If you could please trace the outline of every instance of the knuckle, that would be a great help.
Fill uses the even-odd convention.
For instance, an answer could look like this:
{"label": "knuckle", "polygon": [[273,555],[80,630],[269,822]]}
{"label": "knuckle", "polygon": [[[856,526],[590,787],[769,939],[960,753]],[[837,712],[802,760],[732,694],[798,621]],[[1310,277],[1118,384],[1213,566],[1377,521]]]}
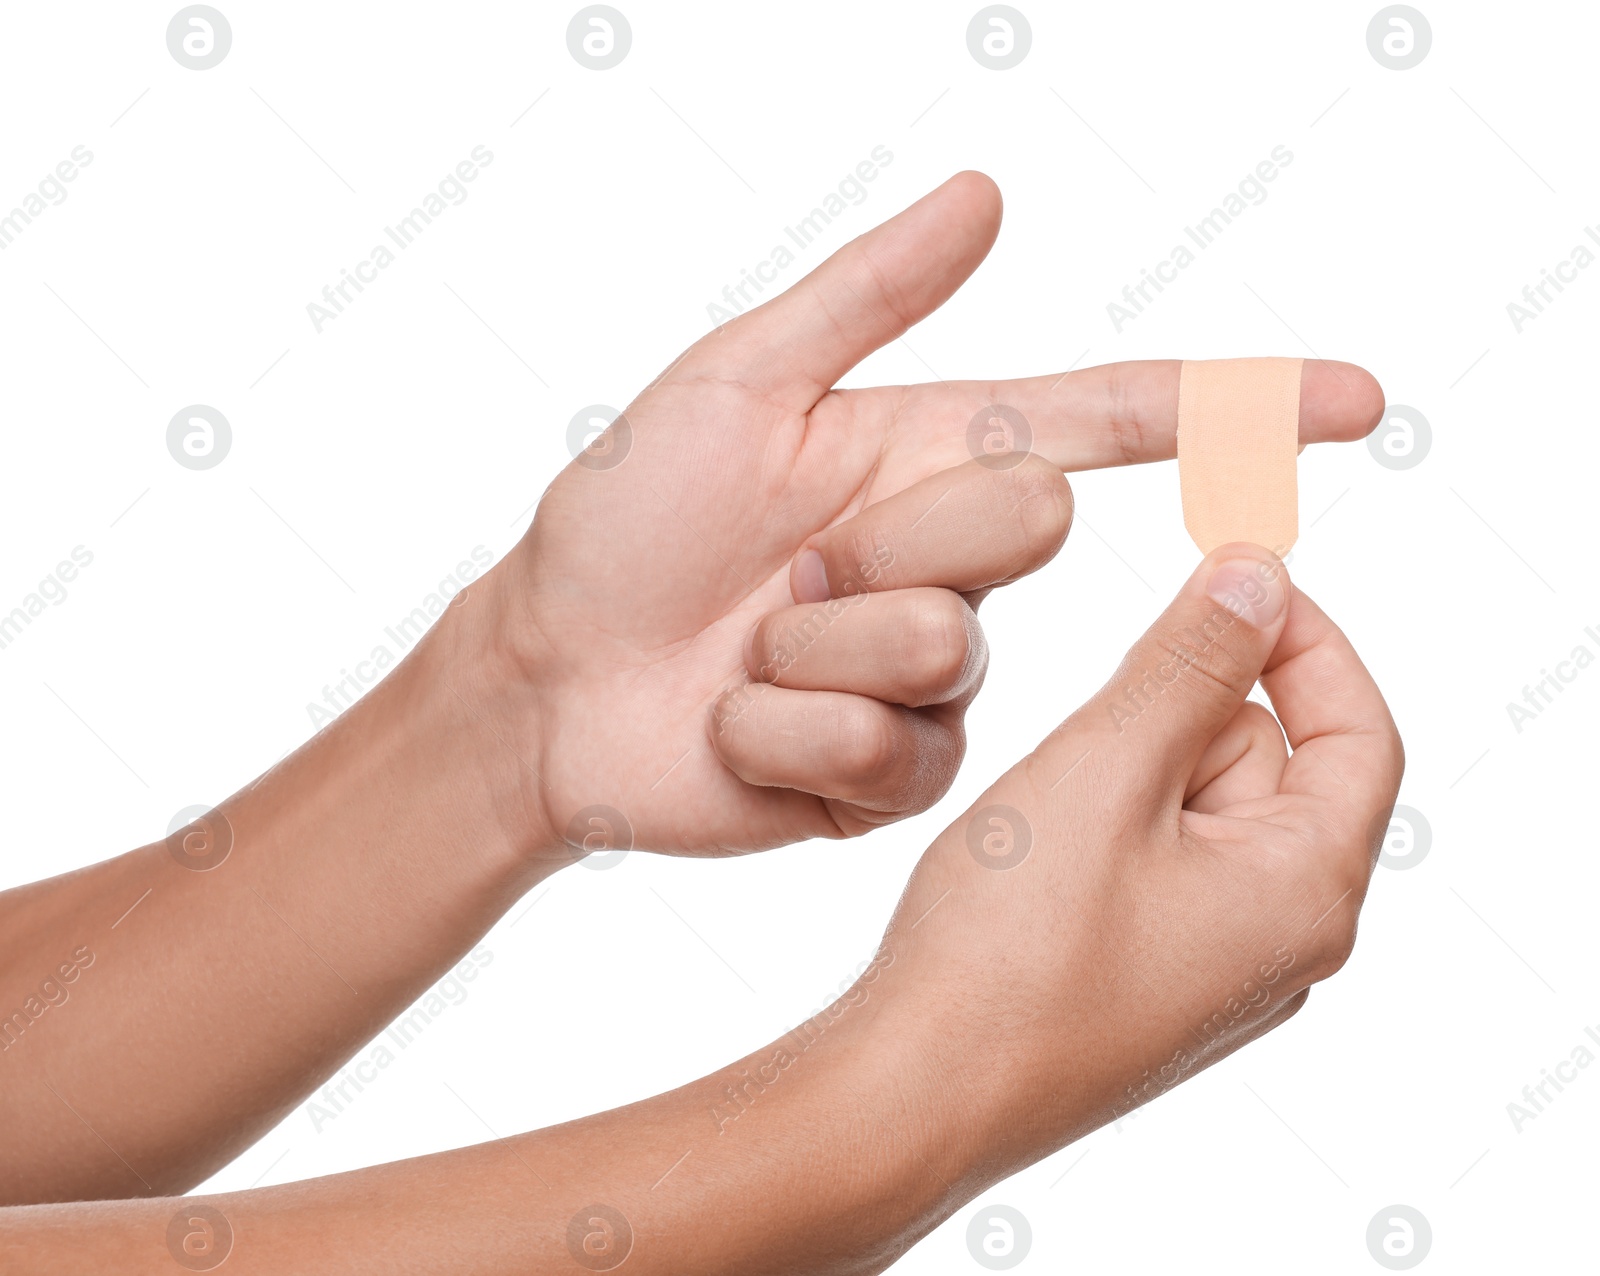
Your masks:
{"label": "knuckle", "polygon": [[1280,750],[1284,744],[1283,731],[1277,719],[1269,709],[1255,701],[1246,701],[1241,707],[1239,713],[1241,723],[1247,735],[1250,749],[1270,747]]}
{"label": "knuckle", "polygon": [[1153,677],[1164,686],[1175,685],[1184,695],[1226,700],[1235,698],[1254,681],[1254,673],[1232,647],[1234,616],[1219,607],[1197,624],[1167,630],[1158,635],[1153,645],[1154,660],[1145,672],[1146,680]]}
{"label": "knuckle", "polygon": [[918,599],[904,631],[908,662],[916,672],[916,686],[938,693],[955,688],[965,680],[974,651],[972,627],[968,619],[971,611],[959,596],[949,591],[936,590]]}
{"label": "knuckle", "polygon": [[1246,701],[1239,709],[1238,716],[1246,731],[1253,737],[1269,734],[1278,730],[1277,720],[1265,706],[1256,701]]}
{"label": "knuckle", "polygon": [[1298,1014],[1304,1007],[1309,998],[1310,992],[1309,988],[1302,988],[1286,1000],[1280,1009],[1278,1022],[1280,1026]]}
{"label": "knuckle", "polygon": [[862,703],[838,712],[833,725],[832,754],[843,779],[857,792],[876,792],[887,786],[896,776],[900,766],[901,752],[899,732],[886,710],[876,710]]}
{"label": "knuckle", "polygon": [[804,610],[797,608],[769,614],[757,622],[751,649],[753,667],[750,671],[756,682],[779,683],[787,672],[800,662],[828,628],[831,619],[821,604]]}
{"label": "knuckle", "polygon": [[900,273],[878,259],[869,248],[859,250],[858,261],[869,296],[875,293],[902,329],[910,327],[916,321],[916,307],[908,296]]}
{"label": "knuckle", "polygon": [[1015,513],[1015,522],[1019,536],[1019,549],[1026,565],[1033,566],[1052,558],[1064,543],[1072,525],[1074,506],[1072,490],[1064,474],[1042,457],[1031,454],[1011,470],[1000,472],[1010,487],[1008,496]]}
{"label": "knuckle", "polygon": [[823,548],[832,596],[838,598],[884,588],[887,575],[895,561],[895,554],[882,529],[868,520],[856,520],[838,540]]}
{"label": "knuckle", "polygon": [[1230,693],[1236,694],[1254,684],[1260,665],[1251,659],[1249,636],[1238,626],[1238,618],[1225,606],[1216,603],[1200,620],[1169,633],[1168,642],[1189,651],[1197,671]]}
{"label": "knuckle", "polygon": [[964,740],[954,739],[946,750],[935,755],[897,794],[897,799],[890,805],[905,815],[920,813],[931,808],[948,793],[958,773],[964,750]]}
{"label": "knuckle", "polygon": [[1354,951],[1357,935],[1357,925],[1353,912],[1349,919],[1333,926],[1320,942],[1311,956],[1309,974],[1312,982],[1321,982],[1334,976],[1346,965]]}
{"label": "knuckle", "polygon": [[1309,977],[1315,982],[1331,977],[1347,963],[1355,944],[1359,912],[1369,878],[1370,860],[1368,851],[1357,839],[1318,834],[1307,840],[1309,844],[1296,845],[1281,870],[1307,919],[1307,952]]}
{"label": "knuckle", "polygon": [[[1321,902],[1318,914],[1338,901],[1359,903],[1368,879],[1371,861],[1369,849],[1358,838],[1347,835],[1337,840],[1328,838],[1309,855],[1304,870],[1306,885]],[[1353,915],[1353,908],[1341,915]]]}
{"label": "knuckle", "polygon": [[1138,409],[1144,387],[1136,383],[1140,375],[1127,365],[1113,364],[1104,385],[1105,397],[1103,415],[1108,424],[1121,464],[1131,464],[1144,460],[1149,451],[1145,428]]}
{"label": "knuckle", "polygon": [[1384,735],[1384,745],[1386,752],[1384,760],[1389,773],[1393,778],[1393,786],[1397,794],[1406,766],[1406,756],[1404,742],[1396,726],[1392,724]]}

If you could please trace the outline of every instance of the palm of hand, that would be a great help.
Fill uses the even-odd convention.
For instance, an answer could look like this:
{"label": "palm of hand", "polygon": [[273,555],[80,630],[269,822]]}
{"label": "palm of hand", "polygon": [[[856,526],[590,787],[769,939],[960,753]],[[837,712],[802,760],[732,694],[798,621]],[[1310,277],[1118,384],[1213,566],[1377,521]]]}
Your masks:
{"label": "palm of hand", "polygon": [[623,814],[638,846],[676,853],[733,854],[841,832],[828,799],[798,790],[746,784],[718,758],[709,741],[708,710],[722,693],[748,685],[743,652],[746,635],[761,616],[791,604],[789,566],[808,538],[942,467],[933,451],[916,463],[903,454],[880,469],[889,430],[887,392],[834,392],[809,411],[794,411],[732,381],[669,381],[646,391],[625,413],[632,439],[623,462],[608,470],[570,466],[547,492],[527,544],[530,611],[559,684],[573,689],[554,716],[581,722],[547,764],[556,829],[588,805],[607,804]]}

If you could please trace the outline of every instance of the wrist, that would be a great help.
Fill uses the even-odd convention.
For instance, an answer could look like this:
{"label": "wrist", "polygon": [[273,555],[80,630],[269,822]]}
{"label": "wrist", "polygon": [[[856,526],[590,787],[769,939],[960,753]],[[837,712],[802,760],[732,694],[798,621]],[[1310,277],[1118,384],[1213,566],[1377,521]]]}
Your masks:
{"label": "wrist", "polygon": [[522,888],[572,862],[572,856],[551,814],[543,771],[547,717],[541,698],[541,669],[519,637],[522,611],[510,594],[503,562],[458,596],[395,674],[402,703],[417,712],[410,733],[426,737],[421,747],[448,776],[459,797],[452,807],[488,854],[503,859],[508,870],[527,877]]}
{"label": "wrist", "polygon": [[504,642],[505,609],[498,575],[493,571],[456,596],[401,662],[354,706],[224,805],[236,839],[292,847],[324,864],[331,849],[354,853],[340,857],[359,877],[366,847],[381,848],[378,856],[391,886],[419,877],[429,881],[436,908],[452,913],[457,905],[489,920],[548,874],[573,861],[551,824],[539,774],[542,730],[534,685]]}
{"label": "wrist", "polygon": [[974,1085],[961,1030],[952,1031],[947,1006],[904,950],[895,952],[896,935],[890,934],[850,994],[864,997],[855,1028],[861,1044],[852,1052],[842,1039],[841,1057],[848,1060],[851,1053],[882,1080],[882,1101],[895,1111],[894,1129],[904,1131],[900,1172],[908,1198],[932,1213],[931,1227],[996,1180],[1022,1168],[1022,1164],[998,1164],[994,1093],[1004,1085],[992,1074],[996,1063],[992,1049],[984,1051],[991,1070],[987,1086]]}
{"label": "wrist", "polygon": [[[1095,1018],[1087,1017],[1079,1032],[1056,1031],[1056,1045],[1044,1059],[1030,1044],[1042,1029],[1031,1021],[1039,1003],[1026,997],[1008,998],[972,965],[970,944],[950,944],[933,919],[919,928],[892,925],[874,962],[878,976],[859,1026],[871,1036],[873,1054],[892,1063],[900,1085],[908,1126],[920,1130],[925,1154],[952,1188],[951,1209],[1086,1135],[1110,1118],[1112,1095],[1094,1074],[1108,1070],[1104,1061],[1073,1056],[1074,1048],[1094,1038]],[[908,912],[921,923],[943,897],[941,889],[923,890]],[[1004,967],[1004,954],[995,954],[994,968]],[[906,898],[916,894],[917,876]],[[1008,977],[1001,985],[1026,981]]]}
{"label": "wrist", "polygon": [[850,1248],[869,1261],[860,1270],[880,1270],[992,1183],[1022,1166],[1000,1163],[993,1148],[992,1105],[952,1082],[949,1040],[939,1027],[941,1016],[923,1004],[928,987],[889,936],[843,996],[719,1079],[721,1117],[740,1121],[740,1105],[755,1113],[745,1096],[753,1079],[758,1089],[792,1067],[810,1100],[800,1105],[797,1140],[819,1146],[822,1178],[844,1187],[831,1229],[851,1238]]}
{"label": "wrist", "polygon": [[664,1187],[623,1203],[636,1223],[666,1235],[673,1230],[655,1211],[676,1214],[688,1195],[698,1211],[726,1196],[734,1207],[721,1212],[727,1221],[714,1235],[698,1233],[659,1257],[659,1270],[734,1271],[800,1270],[773,1255],[805,1255],[804,1270],[829,1276],[855,1276],[884,1269],[974,1194],[958,1114],[942,1103],[926,1055],[882,1017],[870,970],[844,996],[766,1046],[672,1095],[682,1144],[694,1153]]}

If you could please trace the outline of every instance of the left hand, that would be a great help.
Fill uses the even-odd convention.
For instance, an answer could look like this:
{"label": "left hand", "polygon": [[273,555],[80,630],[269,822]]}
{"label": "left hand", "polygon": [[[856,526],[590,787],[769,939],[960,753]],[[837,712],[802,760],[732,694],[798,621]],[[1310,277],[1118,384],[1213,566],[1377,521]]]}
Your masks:
{"label": "left hand", "polygon": [[[561,473],[543,498],[531,529],[494,573],[509,616],[502,640],[516,655],[508,738],[531,763],[529,840],[563,853],[561,839],[583,808],[603,804],[624,816],[632,846],[682,855],[731,855],[815,837],[850,836],[928,808],[949,788],[964,751],[963,714],[982,680],[988,654],[973,611],[988,590],[1034,571],[1056,554],[1069,529],[1073,500],[1063,472],[1174,456],[1178,361],[1128,363],[1007,382],[955,382],[839,391],[837,379],[941,305],[981,263],[999,231],[1000,193],[986,176],[965,172],[847,246],[787,291],[702,338],[638,397],[596,447]],[[1383,397],[1371,375],[1350,365],[1306,362],[1301,401],[1301,442],[1360,438],[1378,420]],[[1027,423],[1033,455],[986,456],[992,404],[1014,409]]]}

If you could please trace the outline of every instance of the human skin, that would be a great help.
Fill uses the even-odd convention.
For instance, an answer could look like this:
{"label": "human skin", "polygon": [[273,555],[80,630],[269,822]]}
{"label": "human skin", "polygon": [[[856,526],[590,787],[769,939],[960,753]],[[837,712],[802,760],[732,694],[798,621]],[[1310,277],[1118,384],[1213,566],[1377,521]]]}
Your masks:
{"label": "human skin", "polygon": [[[580,854],[569,842],[602,827],[578,816],[598,804],[620,813],[628,845],[676,854],[733,855],[817,836],[848,836],[925,809],[948,789],[964,747],[961,716],[981,682],[988,654],[973,612],[987,591],[1037,568],[1059,549],[1072,514],[1064,472],[1173,456],[1177,362],[1123,364],[1018,381],[834,390],[840,375],[946,300],[983,258],[999,229],[999,194],[982,175],[964,174],[844,249],[785,294],[697,342],[628,408],[629,451],[612,469],[573,464],[547,491],[530,531],[502,563],[470,587],[401,666],[346,714],[184,836],[0,896],[0,1009],[24,1011],[0,1052],[0,1114],[7,1132],[0,1201],[22,1203],[172,1194],[200,1182],[270,1128],[455,962],[520,895]],[[1383,398],[1371,376],[1349,365],[1307,362],[1302,383],[1301,442],[1357,439],[1377,422]],[[968,423],[996,402],[1019,409],[1032,425],[1032,453],[1010,469],[981,465],[968,452]],[[92,953],[60,1005],[49,1005],[78,949]],[[227,842],[227,858],[202,871],[191,854]],[[842,603],[819,630],[806,625],[830,592]]]}
{"label": "human skin", "polygon": [[[171,1272],[175,1253],[226,1258],[228,1272],[558,1272],[626,1268],[630,1273],[875,1273],[980,1191],[1162,1092],[1287,1019],[1345,959],[1403,765],[1400,744],[1384,702],[1347,640],[1265,551],[1238,544],[1214,552],[1097,695],[981,796],[923,855],[870,968],[840,1002],[785,1037],[724,1070],[657,1098],[541,1132],[328,1178],[214,1197],[18,1207],[0,1212],[0,1255],[35,1271]],[[1259,676],[1278,715],[1244,700]]]}

